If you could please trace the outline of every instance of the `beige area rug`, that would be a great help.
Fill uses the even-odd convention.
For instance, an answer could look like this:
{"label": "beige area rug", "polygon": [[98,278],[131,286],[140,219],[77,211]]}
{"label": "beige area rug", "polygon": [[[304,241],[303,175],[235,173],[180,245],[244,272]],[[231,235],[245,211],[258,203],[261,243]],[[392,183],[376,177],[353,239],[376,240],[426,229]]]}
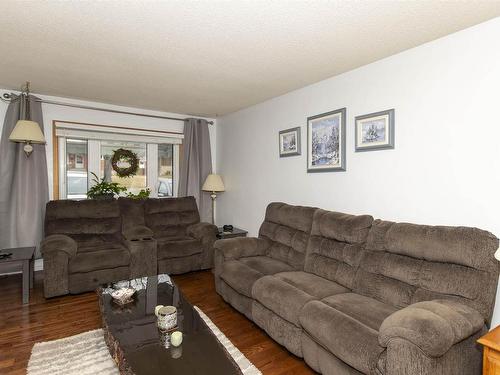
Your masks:
{"label": "beige area rug", "polygon": [[[103,335],[102,328],[58,340],[36,343],[33,347],[27,370],[27,375],[119,375],[118,370],[108,351]],[[244,375],[262,375],[260,371],[247,359],[200,309],[195,306],[195,308],[210,329],[232,357],[239,367]]]}

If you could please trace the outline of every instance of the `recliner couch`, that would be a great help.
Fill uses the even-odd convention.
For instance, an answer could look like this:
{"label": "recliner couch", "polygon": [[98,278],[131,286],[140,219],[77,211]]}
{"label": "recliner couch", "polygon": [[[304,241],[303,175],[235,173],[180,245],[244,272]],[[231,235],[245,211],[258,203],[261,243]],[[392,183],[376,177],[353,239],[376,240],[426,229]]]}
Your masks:
{"label": "recliner couch", "polygon": [[[492,234],[475,228],[431,226],[375,220],[369,215],[358,216],[305,207],[290,206],[282,203],[270,203],[257,238],[239,238],[220,240],[215,243],[215,275],[216,289],[223,298],[267,332],[273,339],[304,360],[317,372],[330,375],[353,374],[421,375],[428,374],[481,374],[481,351],[475,341],[488,330],[494,305],[499,271],[498,262],[492,257],[498,246],[498,239]],[[294,269],[258,268],[253,265],[267,263],[266,258],[273,263],[278,260]],[[307,246],[299,245],[307,236]]]}
{"label": "recliner couch", "polygon": [[41,243],[41,250],[44,262],[44,293],[46,298],[70,293],[74,294],[93,290],[104,284],[125,279],[153,275],[164,272],[172,274],[188,272],[213,267],[213,244],[216,239],[217,227],[211,224],[201,222],[194,197],[161,199],[138,199],[120,198],[116,200],[63,200],[51,201],[46,205],[45,226],[45,238]]}

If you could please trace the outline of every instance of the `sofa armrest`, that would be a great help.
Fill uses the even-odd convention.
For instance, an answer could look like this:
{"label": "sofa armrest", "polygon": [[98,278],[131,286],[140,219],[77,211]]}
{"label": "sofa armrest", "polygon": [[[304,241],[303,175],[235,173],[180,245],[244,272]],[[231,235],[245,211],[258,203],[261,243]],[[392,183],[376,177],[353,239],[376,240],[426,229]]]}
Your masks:
{"label": "sofa armrest", "polygon": [[215,250],[222,255],[225,260],[237,259],[243,257],[265,255],[269,246],[269,241],[260,238],[250,237],[238,237],[234,238],[224,239],[215,242]]}
{"label": "sofa armrest", "polygon": [[77,243],[73,239],[65,235],[57,234],[48,236],[41,242],[40,247],[44,263],[44,296],[47,298],[68,294],[69,290],[68,265],[70,259],[76,255],[77,251]]}
{"label": "sofa armrest", "polygon": [[430,357],[439,357],[445,354],[452,346],[479,331],[484,327],[484,319],[479,312],[459,302],[448,300],[435,300],[415,303],[400,310],[387,317],[382,324],[379,331],[379,344],[386,348],[392,339],[401,339],[409,341],[416,346],[425,354]]}
{"label": "sofa armrest", "polygon": [[70,258],[76,255],[77,249],[77,243],[73,239],[68,236],[60,234],[54,234],[56,235],[51,235],[42,240],[40,248],[43,258],[47,257],[60,251],[66,253]]}
{"label": "sofa armrest", "polygon": [[192,225],[187,228],[187,234],[192,237],[198,240],[202,243],[203,249],[201,263],[201,269],[212,268],[214,263],[214,243],[217,239],[218,229],[215,225],[204,222],[200,222]]}
{"label": "sofa armrest", "polygon": [[128,240],[124,239],[122,243],[128,250],[130,254],[130,278],[136,278],[148,276],[152,276],[157,274],[157,240],[150,238],[149,239],[133,240]]}
{"label": "sofa armrest", "polygon": [[122,231],[122,234],[125,239],[129,241],[149,240],[153,238],[154,234],[152,230],[145,226],[139,226],[134,226]]}
{"label": "sofa armrest", "polygon": [[218,233],[218,229],[215,225],[205,222],[201,222],[196,224],[190,225],[187,229],[187,234],[190,236],[195,238],[199,240],[203,240],[205,238],[209,238],[215,242]]}

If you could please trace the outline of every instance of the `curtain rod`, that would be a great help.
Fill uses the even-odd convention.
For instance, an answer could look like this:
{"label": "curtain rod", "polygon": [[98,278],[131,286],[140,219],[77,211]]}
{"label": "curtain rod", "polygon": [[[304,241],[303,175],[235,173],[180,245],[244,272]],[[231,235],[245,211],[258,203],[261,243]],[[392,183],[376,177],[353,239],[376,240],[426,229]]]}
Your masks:
{"label": "curtain rod", "polygon": [[[188,119],[170,117],[157,115],[153,115],[135,112],[123,111],[110,109],[106,109],[97,107],[87,106],[77,104],[73,104],[41,99],[36,99],[36,101],[43,103],[48,104],[78,108],[92,110],[122,114],[154,118],[163,119],[173,120],[178,121],[184,121]],[[209,126],[215,123],[212,121],[208,121]]]}

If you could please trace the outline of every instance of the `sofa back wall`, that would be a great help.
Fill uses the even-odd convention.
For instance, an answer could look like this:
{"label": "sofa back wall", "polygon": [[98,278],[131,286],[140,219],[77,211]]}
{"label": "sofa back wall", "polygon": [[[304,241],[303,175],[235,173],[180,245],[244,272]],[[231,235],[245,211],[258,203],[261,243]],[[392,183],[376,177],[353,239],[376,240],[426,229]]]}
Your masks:
{"label": "sofa back wall", "polygon": [[[217,197],[217,223],[232,224],[249,230],[251,235],[257,235],[268,202],[278,201],[355,214],[368,214],[380,219],[421,224],[473,226],[490,231],[500,238],[500,200],[497,195],[500,184],[499,140],[500,136],[499,115],[500,49],[496,48],[500,35],[500,18],[490,21],[344,74],[301,89],[218,119],[217,171],[223,176],[227,191]],[[307,150],[306,117],[343,107],[347,107],[347,172],[306,173],[306,156]],[[395,108],[395,150],[354,153],[354,116]],[[280,159],[278,152],[278,131],[301,125],[302,137],[302,155]],[[497,307],[491,325],[500,324],[500,311]]]}

